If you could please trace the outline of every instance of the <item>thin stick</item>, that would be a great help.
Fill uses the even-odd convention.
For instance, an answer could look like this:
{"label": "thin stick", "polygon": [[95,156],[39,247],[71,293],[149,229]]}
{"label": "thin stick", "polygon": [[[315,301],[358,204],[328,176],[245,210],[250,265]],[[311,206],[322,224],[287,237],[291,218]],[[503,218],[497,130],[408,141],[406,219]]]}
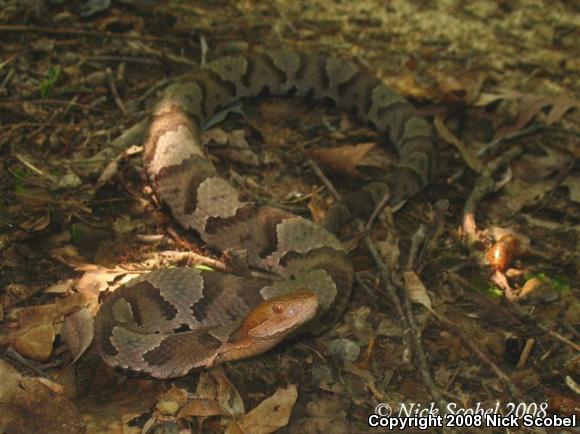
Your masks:
{"label": "thin stick", "polygon": [[[422,331],[417,325],[415,321],[413,310],[409,297],[409,293],[408,288],[405,288],[403,304],[411,329],[415,352],[417,359],[423,382],[429,390],[432,396],[437,402],[440,409],[445,409],[447,402],[443,398],[438,385],[434,381],[429,366],[423,344],[422,337]],[[424,242],[427,234],[424,225],[420,225],[412,238],[412,243],[408,259],[407,270],[415,270],[415,262],[418,256],[419,248]]]}
{"label": "thin stick", "polygon": [[478,346],[461,331],[460,327],[453,323],[449,320],[432,309],[426,307],[436,319],[455,335],[459,337],[465,345],[469,347],[472,352],[484,363],[488,365],[499,379],[501,379],[507,386],[513,396],[520,399],[522,396],[519,390],[504,371],[499,368]]}
{"label": "thin stick", "polygon": [[[397,316],[405,329],[410,329],[410,324],[395,289],[390,280],[390,271],[379,255],[374,244],[369,236],[364,237],[366,246],[378,269],[383,283],[386,294]],[[406,362],[410,361],[410,356],[412,353],[412,345],[408,333],[403,333],[403,340],[406,350],[407,358]]]}
{"label": "thin stick", "polygon": [[102,113],[110,113],[112,110],[103,109],[84,104],[71,101],[60,100],[56,99],[44,99],[40,100],[30,100],[27,102],[34,104],[60,105],[63,105],[80,108],[86,110]]}
{"label": "thin stick", "polygon": [[7,347],[6,354],[13,359],[20,363],[25,367],[33,372],[39,376],[46,378],[46,373],[37,367],[29,360],[21,355],[15,350],[11,347]]}
{"label": "thin stick", "polygon": [[146,35],[132,35],[99,31],[88,30],[70,29],[44,27],[20,25],[0,25],[0,32],[29,32],[51,34],[61,35],[88,36],[104,38],[111,38],[135,40],[155,41],[174,42],[181,42],[182,40],[177,38]]}
{"label": "thin stick", "polygon": [[391,196],[388,188],[381,200],[376,206],[368,220],[364,228],[364,233],[370,233],[371,228],[380,213],[388,203]]}
{"label": "thin stick", "polygon": [[571,347],[574,351],[579,352],[580,352],[580,345],[577,344],[571,341],[567,338],[539,323],[535,325],[542,330],[549,334],[558,340]]}
{"label": "thin stick", "polygon": [[109,87],[114,98],[115,103],[121,112],[125,115],[127,114],[127,111],[117,89],[116,82],[111,68],[106,68],[106,74],[108,79]]}
{"label": "thin stick", "polygon": [[320,168],[311,158],[307,157],[306,160],[309,166],[324,185],[336,201],[338,201],[341,199],[341,195],[337,192],[333,185]]}
{"label": "thin stick", "polygon": [[414,348],[423,382],[428,389],[434,400],[437,401],[439,408],[442,410],[446,408],[447,403],[443,398],[439,387],[433,380],[422,341],[422,333],[415,321],[412,306],[408,296],[408,291],[405,291],[405,295],[403,303],[407,317],[409,321]]}
{"label": "thin stick", "polygon": [[411,239],[411,245],[408,257],[406,269],[409,270],[415,270],[415,266],[416,262],[419,252],[421,246],[425,240],[427,235],[425,225],[421,224],[414,234]]}
{"label": "thin stick", "polygon": [[534,124],[524,128],[504,135],[493,140],[489,143],[480,149],[476,154],[479,157],[500,144],[500,143],[522,137],[543,131],[547,128],[544,125]]}
{"label": "thin stick", "polygon": [[517,364],[516,367],[517,370],[521,370],[524,368],[527,361],[535,344],[535,339],[531,338],[526,341],[526,342],[525,346],[521,354]]}

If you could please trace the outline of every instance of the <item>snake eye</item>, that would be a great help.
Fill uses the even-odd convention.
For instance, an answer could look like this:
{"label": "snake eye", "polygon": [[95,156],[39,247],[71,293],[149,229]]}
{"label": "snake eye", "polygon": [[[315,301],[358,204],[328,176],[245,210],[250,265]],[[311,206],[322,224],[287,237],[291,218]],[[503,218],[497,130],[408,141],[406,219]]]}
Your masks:
{"label": "snake eye", "polygon": [[281,314],[283,312],[283,308],[281,304],[274,304],[272,307],[272,311],[276,314]]}

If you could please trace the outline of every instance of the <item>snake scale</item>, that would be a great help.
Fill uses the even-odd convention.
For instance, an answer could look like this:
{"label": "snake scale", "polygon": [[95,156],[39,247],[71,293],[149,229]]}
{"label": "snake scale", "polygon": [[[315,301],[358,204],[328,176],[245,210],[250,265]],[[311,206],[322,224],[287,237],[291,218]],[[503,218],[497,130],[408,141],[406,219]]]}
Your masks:
{"label": "snake scale", "polygon": [[[193,229],[209,247],[223,252],[231,248],[247,252],[248,265],[278,275],[275,279],[244,277],[186,267],[158,270],[132,280],[115,291],[102,304],[95,320],[95,340],[98,352],[107,365],[119,370],[155,378],[173,378],[226,361],[257,355],[275,346],[290,334],[317,331],[340,316],[348,302],[353,282],[353,268],[340,242],[332,233],[347,219],[354,215],[371,211],[389,190],[392,204],[406,199],[423,189],[431,180],[435,164],[435,151],[431,126],[405,99],[364,68],[340,58],[282,50],[216,60],[193,72],[188,78],[168,87],[153,109],[144,150],[145,168],[156,195],[167,205],[176,221],[185,229]],[[207,119],[241,99],[265,96],[294,96],[330,101],[386,136],[398,149],[400,163],[382,179],[368,183],[363,189],[349,195],[331,210],[325,227],[277,208],[256,205],[248,201],[224,178],[219,175],[201,146],[201,127]]]}

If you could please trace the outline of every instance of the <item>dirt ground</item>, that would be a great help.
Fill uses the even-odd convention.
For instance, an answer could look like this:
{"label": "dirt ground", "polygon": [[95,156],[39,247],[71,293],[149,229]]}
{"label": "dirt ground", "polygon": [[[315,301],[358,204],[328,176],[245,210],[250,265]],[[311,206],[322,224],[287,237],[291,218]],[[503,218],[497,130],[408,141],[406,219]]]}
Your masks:
{"label": "dirt ground", "polygon": [[[490,409],[494,412],[580,418],[580,273],[580,4],[574,0],[308,1],[36,1],[0,0],[0,425],[0,433],[139,432],[160,433],[363,433],[387,430],[368,426],[368,416],[376,411],[434,408],[447,415],[454,409]],[[279,47],[336,54],[365,65],[412,102],[433,123],[438,147],[438,168],[434,183],[396,212],[383,210],[366,236],[363,220],[345,226],[340,235],[357,271],[354,294],[344,317],[323,336],[292,340],[261,356],[172,381],[129,380],[105,367],[92,349],[93,318],[104,295],[136,275],[157,268],[222,260],[218,252],[209,252],[194,234],[183,232],[156,201],[142,171],[140,142],[133,134],[164,86],[201,64],[224,55]],[[397,154],[375,134],[335,108],[284,99],[246,101],[230,110],[205,133],[204,140],[219,170],[259,203],[274,204],[320,222],[333,201],[329,183],[344,195],[393,165]],[[472,427],[430,427],[427,432],[574,432],[541,427],[493,428],[467,416],[455,419]],[[414,426],[404,432],[425,432]]]}

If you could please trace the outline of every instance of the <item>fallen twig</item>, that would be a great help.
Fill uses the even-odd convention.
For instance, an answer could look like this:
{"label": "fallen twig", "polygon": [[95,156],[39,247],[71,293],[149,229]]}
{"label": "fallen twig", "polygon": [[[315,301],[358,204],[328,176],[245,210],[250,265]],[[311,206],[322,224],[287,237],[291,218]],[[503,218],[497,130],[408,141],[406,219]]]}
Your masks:
{"label": "fallen twig", "polygon": [[320,168],[315,161],[308,157],[307,156],[306,160],[309,166],[315,174],[321,181],[336,201],[340,200],[341,196],[336,190],[333,185]]}
{"label": "fallen twig", "polygon": [[534,124],[527,127],[514,132],[512,132],[496,138],[486,145],[479,150],[476,155],[479,157],[503,142],[511,140],[533,134],[539,132],[543,131],[547,128],[543,125],[538,124]]}
{"label": "fallen twig", "polygon": [[[409,329],[410,325],[395,288],[390,279],[390,272],[388,268],[381,258],[373,242],[367,235],[364,239],[366,246],[378,269],[386,292],[387,297],[392,306],[395,311],[396,316],[400,319],[404,329]],[[408,333],[403,333],[403,341],[406,349],[404,359],[406,362],[410,362],[412,353],[412,345]]]}
{"label": "fallen twig", "polygon": [[164,37],[148,35],[140,35],[130,34],[114,33],[102,31],[57,28],[21,25],[0,25],[0,32],[29,32],[62,35],[89,36],[105,38],[127,39],[151,41],[177,42],[181,42],[183,39],[171,37]]}
{"label": "fallen twig", "polygon": [[125,115],[127,114],[127,111],[117,89],[115,78],[111,69],[112,68],[106,68],[106,73],[109,85],[109,87],[114,98],[115,103],[121,112]]}
{"label": "fallen twig", "polygon": [[522,394],[506,373],[502,370],[481,350],[479,346],[466,336],[457,325],[452,322],[432,309],[427,308],[435,318],[456,336],[460,338],[465,345],[484,363],[490,367],[497,377],[503,381],[507,386],[512,396],[518,398],[522,398]]}

